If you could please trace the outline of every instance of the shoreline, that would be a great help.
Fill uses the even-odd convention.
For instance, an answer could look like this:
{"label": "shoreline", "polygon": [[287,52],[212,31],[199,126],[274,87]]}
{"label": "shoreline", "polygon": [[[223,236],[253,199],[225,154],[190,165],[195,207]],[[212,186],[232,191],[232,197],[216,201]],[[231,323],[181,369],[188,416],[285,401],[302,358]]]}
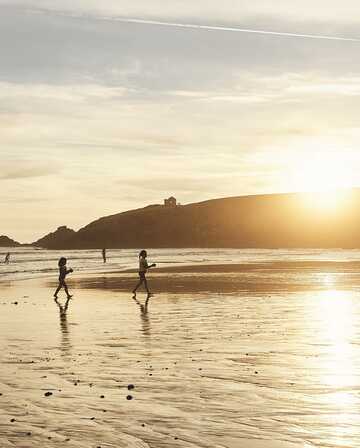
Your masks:
{"label": "shoreline", "polygon": [[[209,292],[219,294],[247,292],[259,294],[266,293],[270,289],[272,293],[291,292],[309,290],[326,290],[330,288],[353,289],[360,284],[360,262],[267,262],[269,263],[189,265],[172,266],[150,269],[147,275],[150,290],[155,293],[170,293],[183,294]],[[74,276],[69,282],[74,288],[103,290],[107,289],[118,292],[131,292],[138,280],[137,270],[133,269],[109,273]],[[47,281],[48,285],[55,286],[56,282]]]}
{"label": "shoreline", "polygon": [[[270,286],[273,291],[280,291],[284,290],[297,291],[307,289],[329,289],[329,287],[338,287],[342,289],[352,289],[360,284],[360,261],[268,261],[270,262],[238,263],[218,263],[163,266],[154,268],[149,270],[147,276],[149,284],[155,291],[167,293],[215,292],[222,293],[248,291],[256,292],[266,291]],[[115,270],[105,272],[75,272],[68,277],[67,281],[71,289],[109,289],[115,291],[127,292],[131,291],[138,279],[137,269]],[[57,274],[51,275],[21,279],[8,279],[0,280],[0,287],[24,286],[29,283],[43,287],[54,288],[57,284]]]}

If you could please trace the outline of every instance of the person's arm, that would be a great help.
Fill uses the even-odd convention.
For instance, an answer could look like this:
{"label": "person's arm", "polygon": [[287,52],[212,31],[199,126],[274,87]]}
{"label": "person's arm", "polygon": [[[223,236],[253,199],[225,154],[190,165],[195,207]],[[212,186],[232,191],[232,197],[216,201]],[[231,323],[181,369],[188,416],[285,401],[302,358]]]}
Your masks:
{"label": "person's arm", "polygon": [[71,268],[67,270],[66,271],[66,275],[73,272],[73,269]]}

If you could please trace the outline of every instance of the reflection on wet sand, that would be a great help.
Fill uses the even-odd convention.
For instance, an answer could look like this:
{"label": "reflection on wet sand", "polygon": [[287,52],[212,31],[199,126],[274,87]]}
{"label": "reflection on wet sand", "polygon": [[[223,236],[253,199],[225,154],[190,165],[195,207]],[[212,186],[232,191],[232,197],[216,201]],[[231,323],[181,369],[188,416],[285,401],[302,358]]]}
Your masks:
{"label": "reflection on wet sand", "polygon": [[[321,366],[319,381],[323,389],[328,391],[321,400],[324,404],[325,408],[331,410],[334,415],[334,428],[329,442],[343,446],[347,446],[348,438],[352,436],[353,414],[358,402],[358,397],[354,392],[357,388],[358,378],[354,362],[356,358],[355,347],[353,342],[356,337],[356,324],[354,319],[356,312],[353,294],[349,292],[329,288],[329,290],[320,292],[314,303],[314,314],[318,319],[318,339],[323,348],[323,358]],[[331,288],[331,275],[326,281]]]}
{"label": "reflection on wet sand", "polygon": [[335,391],[333,398],[334,404],[338,404],[340,408],[349,404],[352,400],[346,391],[356,386],[357,380],[353,374],[354,370],[353,362],[354,356],[354,352],[352,342],[355,336],[354,307],[354,303],[352,295],[345,291],[330,290],[319,293],[318,301],[315,301],[315,315],[319,315],[319,337],[324,340],[327,348],[327,356],[328,360],[325,364],[325,370],[322,381],[324,385],[332,387]]}
{"label": "reflection on wet sand", "polygon": [[145,336],[151,336],[151,332],[149,315],[148,310],[149,301],[150,297],[148,296],[146,299],[144,304],[143,304],[135,297],[132,299],[136,302],[140,309],[140,312],[142,324],[142,331]]}
{"label": "reflection on wet sand", "polygon": [[[61,446],[126,448],[130,446],[166,448],[178,447],[269,448],[354,448],[360,446],[360,282],[338,282],[338,274],[329,271],[316,277],[306,290],[287,289],[285,280],[281,291],[268,280],[266,294],[256,289],[219,294],[215,292],[191,293],[161,291],[151,304],[144,294],[133,301],[128,293],[115,293],[110,288],[77,290],[77,298],[71,305],[59,300],[59,315],[48,295],[50,290],[37,280],[5,290],[0,316],[1,410],[0,447],[57,448]],[[197,278],[198,290],[208,288],[210,275]],[[289,284],[294,277],[284,270],[283,275]],[[263,281],[262,270],[251,282]],[[135,386],[130,395],[126,386],[131,384]],[[227,278],[228,284],[234,280],[231,272]],[[58,328],[58,316],[60,316],[61,341]],[[48,390],[54,394],[49,397],[43,396]],[[30,298],[18,300],[26,294]],[[75,317],[77,326],[72,328]]]}
{"label": "reflection on wet sand", "polygon": [[69,357],[71,353],[71,346],[70,337],[67,318],[67,313],[69,305],[70,299],[68,298],[63,306],[58,300],[59,299],[54,299],[54,301],[57,305],[59,309],[60,326],[61,334],[61,343],[60,347],[63,355]]}

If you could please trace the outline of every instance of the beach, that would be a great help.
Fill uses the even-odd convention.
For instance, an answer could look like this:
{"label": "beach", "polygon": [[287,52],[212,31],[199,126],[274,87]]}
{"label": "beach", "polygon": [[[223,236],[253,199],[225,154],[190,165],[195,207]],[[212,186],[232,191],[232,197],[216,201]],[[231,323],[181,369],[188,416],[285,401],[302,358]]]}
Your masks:
{"label": "beach", "polygon": [[[355,281],[355,267],[341,263],[313,266],[295,265],[283,266],[225,266],[162,268],[149,274],[149,282],[156,294],[146,303],[144,292],[139,292],[136,302],[127,288],[137,280],[135,272],[74,276],[68,283],[74,295],[65,310],[66,301],[63,292],[57,304],[51,297],[56,283],[48,278],[1,282],[0,287],[1,320],[0,445],[4,447],[203,447],[235,448],[354,447],[360,443],[360,294]],[[298,272],[296,283],[290,273]],[[273,281],[286,276],[287,281]],[[352,281],[344,282],[347,273]],[[226,282],[232,286],[224,289]]]}

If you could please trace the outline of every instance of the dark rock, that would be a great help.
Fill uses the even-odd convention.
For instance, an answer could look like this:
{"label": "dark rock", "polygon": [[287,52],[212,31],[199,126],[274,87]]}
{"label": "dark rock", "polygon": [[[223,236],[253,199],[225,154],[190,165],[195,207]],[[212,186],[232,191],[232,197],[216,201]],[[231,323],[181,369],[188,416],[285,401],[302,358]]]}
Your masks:
{"label": "dark rock", "polygon": [[130,395],[127,395],[126,399],[128,400],[132,400],[134,398]]}
{"label": "dark rock", "polygon": [[52,396],[54,394],[51,392],[47,392],[43,395],[46,397]]}
{"label": "dark rock", "polygon": [[128,390],[132,390],[136,387],[132,384],[130,384],[127,386]]}

